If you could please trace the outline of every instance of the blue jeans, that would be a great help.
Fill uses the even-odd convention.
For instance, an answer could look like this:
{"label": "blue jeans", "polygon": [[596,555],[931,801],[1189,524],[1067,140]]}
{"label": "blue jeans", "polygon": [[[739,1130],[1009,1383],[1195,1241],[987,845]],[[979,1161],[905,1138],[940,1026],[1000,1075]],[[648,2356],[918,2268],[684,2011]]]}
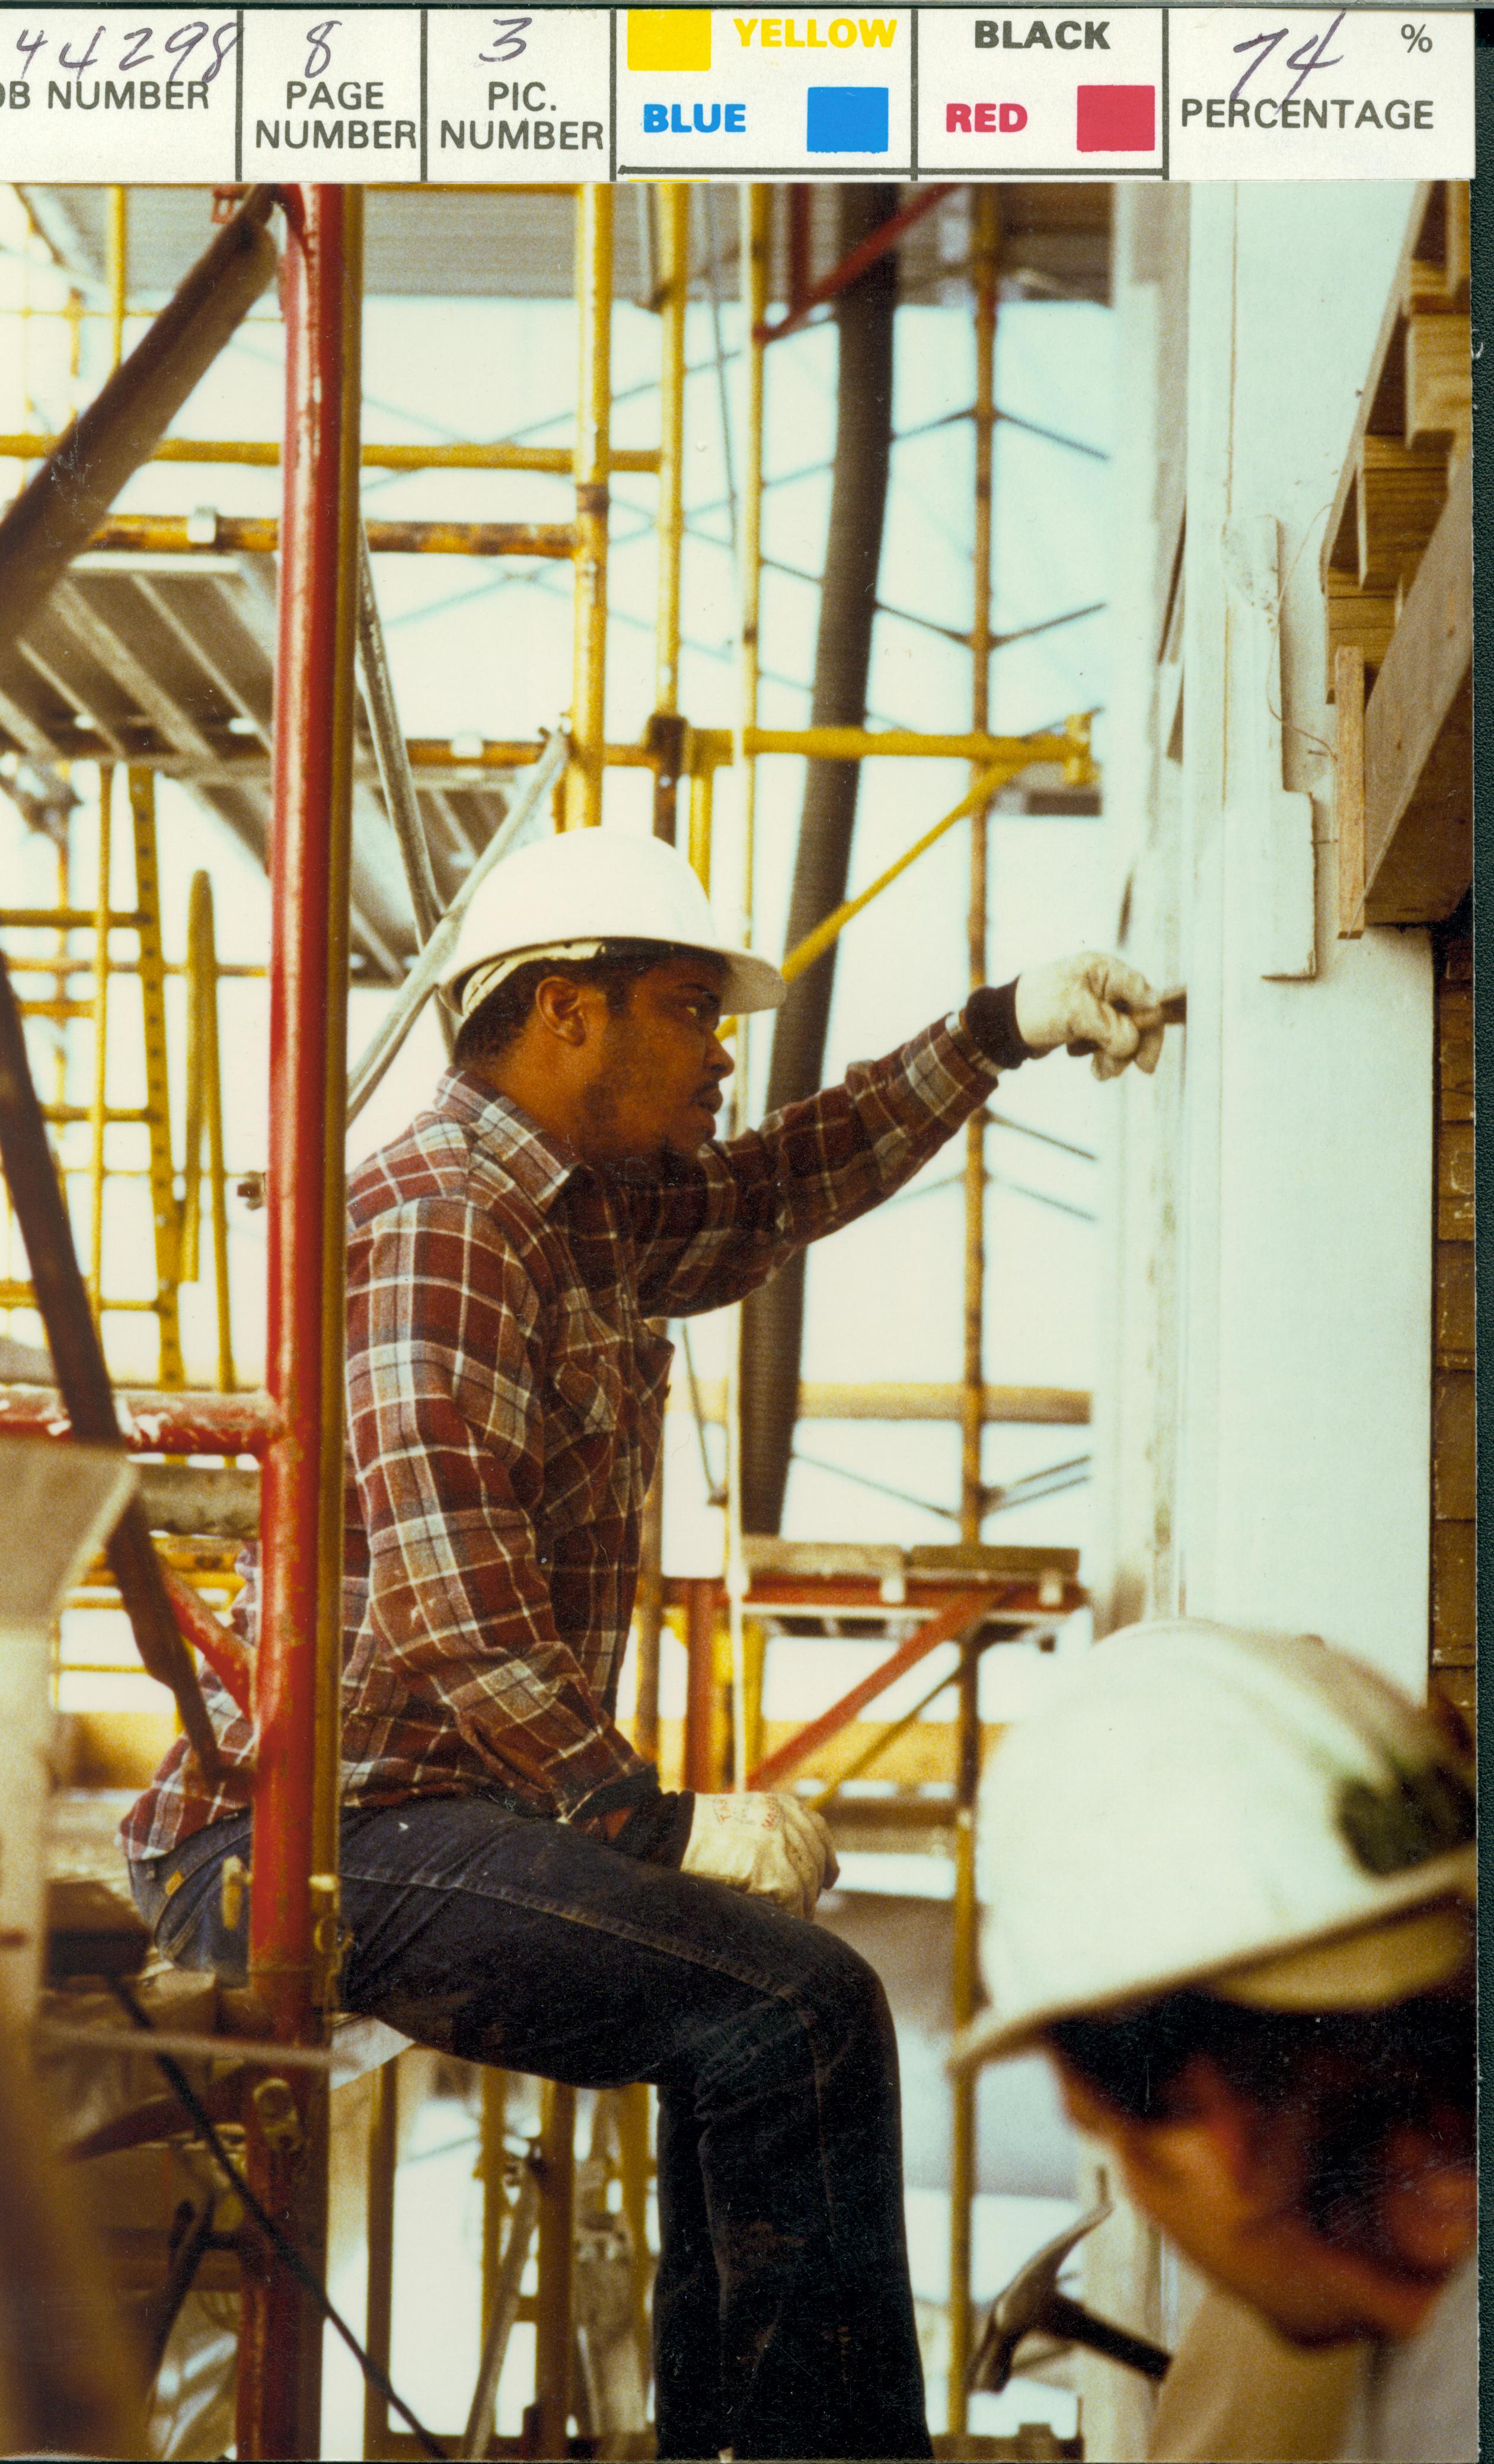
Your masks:
{"label": "blue jeans", "polygon": [[[884,1991],[872,1969],[828,1931],[714,1882],[631,1859],[584,1835],[483,1795],[346,1811],[341,1827],[341,1908],[352,1938],[342,1983],[343,2004],[460,2057],[592,2088],[648,2079],[659,2089],[658,2180],[661,2251],[653,2302],[658,2453],[663,2458],[922,2458],[930,2455],[904,2233],[896,2048]],[[180,1964],[243,1981],[247,1915],[231,1937],[222,1925],[219,1877],[226,1857],[249,1853],[249,1815],[233,1815],[133,1871],[136,1898],[164,1952]]]}

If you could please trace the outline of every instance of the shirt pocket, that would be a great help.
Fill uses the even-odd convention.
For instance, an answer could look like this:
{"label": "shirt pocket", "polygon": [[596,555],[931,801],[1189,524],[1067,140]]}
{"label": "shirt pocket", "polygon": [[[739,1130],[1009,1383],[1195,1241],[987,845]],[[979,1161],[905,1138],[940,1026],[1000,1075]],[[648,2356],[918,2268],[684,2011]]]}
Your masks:
{"label": "shirt pocket", "polygon": [[544,1497],[541,1517],[546,1538],[552,1543],[615,1516],[621,1506],[620,1472],[625,1452],[623,1427],[626,1362],[615,1335],[609,1340],[579,1343],[552,1356],[546,1382]]}
{"label": "shirt pocket", "polygon": [[620,1345],[614,1336],[607,1343],[573,1348],[552,1361],[550,1381],[562,1408],[562,1418],[585,1438],[602,1438],[615,1433],[621,1413],[624,1386],[624,1375]]}

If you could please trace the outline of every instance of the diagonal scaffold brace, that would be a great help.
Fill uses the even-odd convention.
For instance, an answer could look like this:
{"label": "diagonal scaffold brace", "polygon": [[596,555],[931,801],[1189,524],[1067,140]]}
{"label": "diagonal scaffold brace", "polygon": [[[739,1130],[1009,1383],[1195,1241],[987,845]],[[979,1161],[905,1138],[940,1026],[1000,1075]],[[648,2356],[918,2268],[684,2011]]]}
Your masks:
{"label": "diagonal scaffold brace", "polygon": [[[22,1021],[5,963],[0,958],[0,1158],[28,1254],[35,1298],[74,1436],[84,1442],[124,1449],[111,1383],[73,1241],[71,1225],[29,1067]],[[179,1633],[162,1567],[138,1500],[126,1505],[107,1545],[108,1559],[127,1613],[141,1660],[150,1675],[170,1688],[187,1737],[208,1783],[218,1787],[234,1779],[224,1764],[193,1663]]]}

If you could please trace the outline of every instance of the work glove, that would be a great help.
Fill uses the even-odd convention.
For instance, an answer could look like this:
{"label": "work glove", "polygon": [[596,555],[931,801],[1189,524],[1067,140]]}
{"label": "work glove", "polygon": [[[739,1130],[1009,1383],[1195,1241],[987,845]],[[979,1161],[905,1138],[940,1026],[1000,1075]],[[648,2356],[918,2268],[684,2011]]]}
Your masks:
{"label": "work glove", "polygon": [[1115,957],[1088,952],[1023,971],[1015,983],[1016,1024],[1025,1045],[1042,1054],[1063,1045],[1071,1053],[1093,1053],[1093,1074],[1102,1080],[1115,1077],[1132,1061],[1148,1075],[1156,1069],[1165,1038],[1161,999],[1139,972]]}
{"label": "work glove", "polygon": [[692,1825],[680,1870],[716,1881],[752,1895],[764,1896],[795,1915],[812,1916],[820,1892],[834,1882],[839,1873],[829,1831],[823,1817],[787,1793],[750,1793],[728,1794],[696,1794]]}

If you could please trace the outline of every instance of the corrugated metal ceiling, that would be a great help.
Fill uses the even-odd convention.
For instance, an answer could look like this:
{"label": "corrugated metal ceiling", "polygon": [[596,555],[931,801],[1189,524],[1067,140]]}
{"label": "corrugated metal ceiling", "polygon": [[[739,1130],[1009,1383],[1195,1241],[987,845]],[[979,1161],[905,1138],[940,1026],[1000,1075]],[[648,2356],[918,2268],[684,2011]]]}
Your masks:
{"label": "corrugated metal ceiling", "polygon": [[[41,760],[90,759],[146,764],[179,780],[263,862],[267,861],[271,809],[270,761],[275,560],[256,556],[92,554],[77,560],[13,649],[0,660],[0,744]],[[355,761],[352,937],[365,981],[398,981],[416,948],[413,919],[396,843],[379,790],[371,742],[360,705]],[[506,809],[505,780],[490,772],[464,779],[455,759],[450,772],[422,778],[418,793],[439,892],[449,899]]]}
{"label": "corrugated metal ceiling", "polygon": [[[568,189],[374,188],[367,190],[365,263],[366,288],[374,295],[482,297],[564,297],[573,288],[572,197]],[[1000,187],[1004,282],[1041,296],[1108,298],[1111,191],[1106,184],[1020,183]],[[136,187],[129,191],[129,276],[132,295],[169,292],[210,237],[211,189]],[[962,273],[968,251],[969,190],[957,188],[904,236],[899,255],[904,296],[955,301],[965,295]],[[102,285],[105,275],[107,188],[77,186],[22,187],[30,211],[60,260],[85,280]],[[618,297],[647,302],[653,281],[648,190],[641,185],[617,196],[615,288]],[[737,215],[734,189],[694,189],[696,268],[717,256],[722,285],[735,292]],[[811,268],[817,276],[835,259],[836,189],[826,183],[812,186]],[[777,295],[783,296],[786,215],[776,214]],[[707,297],[707,275],[697,269],[693,290]],[[918,188],[906,187],[902,201],[916,199]]]}

